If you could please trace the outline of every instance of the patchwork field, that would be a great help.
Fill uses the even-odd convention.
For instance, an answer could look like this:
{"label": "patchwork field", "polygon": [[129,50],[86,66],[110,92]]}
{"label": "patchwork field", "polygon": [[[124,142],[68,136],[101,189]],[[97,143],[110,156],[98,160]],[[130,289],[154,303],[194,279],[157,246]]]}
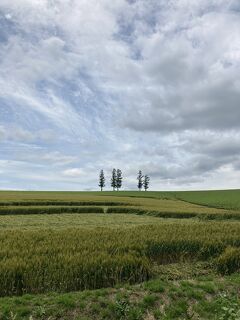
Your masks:
{"label": "patchwork field", "polygon": [[[240,191],[224,192],[217,202],[217,192],[200,193],[174,192],[48,192],[0,192],[0,296],[0,319],[236,319],[240,311],[239,298],[240,276],[240,209],[237,202]],[[236,318],[228,318],[228,312],[233,312]],[[226,304],[233,311],[220,307]]]}

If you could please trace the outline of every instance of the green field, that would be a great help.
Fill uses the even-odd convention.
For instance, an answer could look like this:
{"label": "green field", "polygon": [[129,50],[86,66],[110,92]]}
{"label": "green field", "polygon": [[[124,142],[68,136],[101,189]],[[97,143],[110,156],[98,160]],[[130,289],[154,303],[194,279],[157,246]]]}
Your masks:
{"label": "green field", "polygon": [[[238,202],[239,191],[194,192],[0,192],[0,297],[0,319],[158,319],[236,319],[240,308],[239,298],[240,274],[240,206]],[[234,317],[230,318],[227,312],[232,312]],[[229,306],[222,310],[222,306]]]}
{"label": "green field", "polygon": [[240,190],[225,190],[221,191],[208,191],[178,192],[176,195],[178,199],[180,199],[185,200],[185,201],[194,203],[211,207],[228,209],[231,210],[240,210]]}

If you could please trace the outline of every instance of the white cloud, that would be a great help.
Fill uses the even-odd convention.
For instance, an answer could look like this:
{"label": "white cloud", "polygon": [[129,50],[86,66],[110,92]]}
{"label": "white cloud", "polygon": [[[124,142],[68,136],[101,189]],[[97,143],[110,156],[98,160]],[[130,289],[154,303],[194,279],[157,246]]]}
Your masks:
{"label": "white cloud", "polygon": [[74,177],[85,176],[86,174],[83,169],[79,168],[70,168],[72,169],[67,169],[63,171],[63,175],[70,177]]}
{"label": "white cloud", "polygon": [[54,131],[50,129],[46,129],[38,130],[31,131],[17,125],[8,124],[6,125],[0,125],[0,142],[7,142],[12,141],[17,142],[30,143],[34,142],[39,141],[46,143],[52,142],[56,140],[57,139],[56,135]]}
{"label": "white cloud", "polygon": [[[3,158],[29,163],[36,162],[35,189],[43,172],[49,173],[48,163],[54,171],[50,176],[61,187],[61,183],[68,188],[77,181],[76,177],[84,177],[84,188],[95,187],[98,171],[103,167],[109,172],[112,167],[121,167],[129,179],[129,186],[134,185],[136,171],[140,168],[151,173],[153,186],[157,188],[165,185],[172,188],[187,186],[211,186],[225,186],[219,175],[238,176],[240,164],[237,160],[239,146],[237,140],[240,133],[239,121],[240,113],[239,105],[240,93],[239,71],[240,67],[240,25],[238,1],[210,0],[197,1],[183,0],[164,1],[88,0],[59,1],[37,0],[1,0],[0,11],[3,24],[4,39],[0,44],[0,140],[5,151]],[[16,167],[15,176],[20,178],[21,174]],[[60,164],[72,167],[59,169]],[[24,168],[26,176],[29,172],[26,164]],[[231,169],[221,172],[226,166]],[[27,155],[26,150],[32,151]]]}

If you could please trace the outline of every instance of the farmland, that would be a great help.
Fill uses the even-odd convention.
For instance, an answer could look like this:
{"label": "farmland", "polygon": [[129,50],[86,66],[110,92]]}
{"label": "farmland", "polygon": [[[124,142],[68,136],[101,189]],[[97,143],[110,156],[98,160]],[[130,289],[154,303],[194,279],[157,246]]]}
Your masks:
{"label": "farmland", "polygon": [[188,202],[194,203],[211,207],[222,208],[232,210],[240,210],[240,191],[238,190],[223,190],[221,191],[204,191],[180,192],[176,194],[177,198],[180,199],[184,200]]}
{"label": "farmland", "polygon": [[[0,319],[10,319],[15,316],[21,319],[60,319],[158,319],[187,319],[190,315],[206,319],[215,316],[215,308],[221,304],[232,304],[237,314],[239,308],[238,291],[240,277],[238,273],[240,266],[240,210],[238,206],[238,191],[225,192],[217,204],[217,192],[209,192],[208,196],[203,192],[196,193],[178,192],[68,192],[0,192],[0,297]],[[209,305],[204,304],[207,294]],[[226,312],[219,307],[220,314]],[[177,305],[180,297],[182,305]],[[94,305],[98,306],[98,311],[94,310]]]}

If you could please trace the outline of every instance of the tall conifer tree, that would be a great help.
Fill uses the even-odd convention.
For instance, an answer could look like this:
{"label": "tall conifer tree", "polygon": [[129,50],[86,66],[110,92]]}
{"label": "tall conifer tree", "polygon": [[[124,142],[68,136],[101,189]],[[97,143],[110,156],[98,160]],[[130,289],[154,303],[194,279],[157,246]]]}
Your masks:
{"label": "tall conifer tree", "polygon": [[143,181],[143,186],[145,191],[147,191],[149,187],[150,179],[151,178],[147,175],[145,175]]}
{"label": "tall conifer tree", "polygon": [[143,171],[139,170],[137,178],[138,184],[138,189],[140,192],[143,186],[143,177],[142,172]]}
{"label": "tall conifer tree", "polygon": [[99,187],[101,188],[101,192],[105,186],[105,179],[104,172],[105,171],[101,170],[99,176]]}
{"label": "tall conifer tree", "polygon": [[118,192],[119,190],[122,186],[122,171],[119,169],[117,169],[116,176],[116,185]]}
{"label": "tall conifer tree", "polygon": [[115,167],[112,171],[111,184],[112,189],[113,187],[113,190],[114,192],[117,187],[117,173]]}

